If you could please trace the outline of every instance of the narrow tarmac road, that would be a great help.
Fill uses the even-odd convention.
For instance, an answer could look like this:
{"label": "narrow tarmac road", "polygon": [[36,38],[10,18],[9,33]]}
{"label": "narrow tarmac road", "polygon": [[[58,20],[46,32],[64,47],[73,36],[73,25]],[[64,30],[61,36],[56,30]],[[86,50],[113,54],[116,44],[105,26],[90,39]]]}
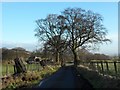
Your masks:
{"label": "narrow tarmac road", "polygon": [[60,69],[54,74],[47,78],[42,80],[39,85],[38,88],[82,88],[79,90],[93,90],[92,86],[87,80],[82,77],[84,76],[79,75],[75,68],[72,66],[68,66],[64,67]]}

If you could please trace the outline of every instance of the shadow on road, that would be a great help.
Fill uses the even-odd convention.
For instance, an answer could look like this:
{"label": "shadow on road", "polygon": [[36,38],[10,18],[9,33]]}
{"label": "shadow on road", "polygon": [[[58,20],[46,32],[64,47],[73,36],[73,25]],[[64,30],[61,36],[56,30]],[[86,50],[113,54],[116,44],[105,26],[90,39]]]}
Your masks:
{"label": "shadow on road", "polygon": [[87,81],[89,80],[86,80],[83,76],[78,73],[74,66],[67,66],[60,68],[58,71],[49,77],[45,79],[42,80],[37,88],[79,88],[79,90],[93,90],[93,89],[92,85]]}

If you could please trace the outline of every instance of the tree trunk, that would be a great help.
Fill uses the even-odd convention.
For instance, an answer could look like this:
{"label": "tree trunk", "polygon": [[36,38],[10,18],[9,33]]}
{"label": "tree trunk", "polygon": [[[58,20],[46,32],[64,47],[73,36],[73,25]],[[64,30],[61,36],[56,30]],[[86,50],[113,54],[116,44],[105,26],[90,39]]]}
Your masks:
{"label": "tree trunk", "polygon": [[73,51],[74,59],[74,66],[77,67],[78,61],[77,51],[75,50],[71,50]]}
{"label": "tree trunk", "polygon": [[59,63],[59,59],[60,55],[59,52],[56,52],[56,63],[60,64]]}

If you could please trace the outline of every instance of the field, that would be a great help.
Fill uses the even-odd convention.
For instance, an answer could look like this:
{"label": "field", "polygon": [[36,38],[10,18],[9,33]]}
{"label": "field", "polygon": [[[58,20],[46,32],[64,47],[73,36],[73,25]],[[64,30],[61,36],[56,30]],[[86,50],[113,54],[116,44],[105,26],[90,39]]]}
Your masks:
{"label": "field", "polygon": [[90,69],[95,70],[104,75],[110,75],[118,77],[120,77],[120,62],[118,61],[109,61],[111,60],[107,61],[96,61],[98,60],[94,61],[90,62],[92,63],[88,62],[80,63],[83,65],[90,68]]}
{"label": "field", "polygon": [[[14,66],[10,64],[6,65],[7,64],[2,64],[2,74],[3,76],[8,75],[14,74]],[[27,64],[25,65],[28,72],[29,71],[33,71],[42,69],[43,68],[39,65],[41,64]]]}
{"label": "field", "polygon": [[[116,67],[114,66],[114,63],[108,63],[108,69],[107,69],[106,63],[103,64],[103,67],[104,67],[104,72],[105,74],[116,75],[116,74],[120,76],[120,63],[116,63]],[[116,69],[115,69],[116,68]]]}
{"label": "field", "polygon": [[[109,61],[111,60],[104,62],[103,60],[102,62],[97,60],[96,61],[92,61],[92,63],[88,62],[80,63],[86,67],[90,67],[88,68],[95,70],[104,75],[109,75],[116,76],[120,77],[120,62]],[[14,66],[10,64],[6,65],[7,64],[2,64],[2,74],[3,76],[7,75],[14,74]],[[25,65],[27,70],[28,71],[32,71],[41,70],[42,68],[40,64],[27,64]]]}

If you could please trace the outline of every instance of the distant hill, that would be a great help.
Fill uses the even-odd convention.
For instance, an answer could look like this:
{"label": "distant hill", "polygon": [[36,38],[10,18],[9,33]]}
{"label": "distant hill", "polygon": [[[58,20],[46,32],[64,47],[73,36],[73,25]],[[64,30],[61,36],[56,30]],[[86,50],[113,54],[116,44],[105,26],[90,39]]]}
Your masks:
{"label": "distant hill", "polygon": [[31,53],[32,52],[27,51],[23,48],[19,47],[16,47],[11,49],[5,48],[1,48],[0,50],[2,50],[2,60],[14,60],[17,56],[20,57],[24,58],[24,59],[29,57]]}

